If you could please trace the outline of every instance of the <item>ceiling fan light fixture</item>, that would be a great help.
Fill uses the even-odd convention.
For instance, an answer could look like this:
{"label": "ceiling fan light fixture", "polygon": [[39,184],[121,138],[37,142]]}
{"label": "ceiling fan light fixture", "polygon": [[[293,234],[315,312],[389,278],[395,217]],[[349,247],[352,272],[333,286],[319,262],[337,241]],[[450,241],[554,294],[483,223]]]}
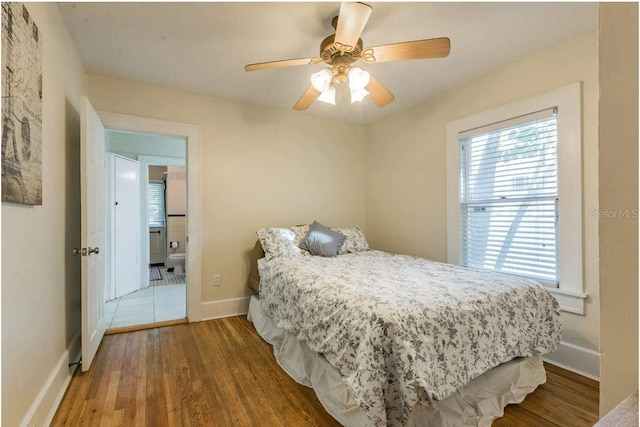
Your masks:
{"label": "ceiling fan light fixture", "polygon": [[346,82],[336,84],[334,81],[334,84],[336,92],[336,107],[346,107],[352,103],[351,99],[351,95],[352,91],[350,89],[348,82],[344,81]]}
{"label": "ceiling fan light fixture", "polygon": [[331,89],[330,86],[333,76],[332,72],[326,68],[311,75],[310,80],[313,87],[320,92],[324,93]]}
{"label": "ceiling fan light fixture", "polygon": [[320,96],[317,99],[322,102],[333,105],[336,105],[336,91],[334,87],[330,87],[326,90],[321,92]]}
{"label": "ceiling fan light fixture", "polygon": [[341,5],[339,15],[333,18],[332,25],[335,29],[335,33],[325,38],[320,45],[320,54],[316,57],[291,59],[249,64],[245,66],[245,71],[252,71],[286,67],[324,63],[326,68],[310,76],[310,85],[294,106],[297,111],[306,110],[316,100],[342,107],[361,101],[368,96],[375,105],[382,107],[392,102],[396,97],[374,77],[360,67],[352,67],[353,63],[362,60],[368,63],[373,63],[447,57],[450,53],[451,43],[447,37],[417,40],[364,48],[361,36],[372,10],[371,6],[360,2],[346,2]]}
{"label": "ceiling fan light fixture", "polygon": [[349,86],[352,92],[356,92],[362,90],[369,84],[370,78],[370,74],[362,68],[358,67],[351,67],[348,73],[349,79]]}
{"label": "ceiling fan light fixture", "polygon": [[363,100],[369,93],[366,89],[362,88],[362,89],[355,90],[351,89],[351,103],[359,102]]}

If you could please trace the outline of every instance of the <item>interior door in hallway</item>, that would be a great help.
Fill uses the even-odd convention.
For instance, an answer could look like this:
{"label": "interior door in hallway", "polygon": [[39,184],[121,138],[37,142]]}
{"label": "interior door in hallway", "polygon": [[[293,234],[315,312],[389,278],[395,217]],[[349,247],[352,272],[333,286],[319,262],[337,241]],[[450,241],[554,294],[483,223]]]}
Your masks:
{"label": "interior door in hallway", "polygon": [[105,149],[105,141],[104,126],[87,98],[83,96],[81,111],[81,142],[80,146],[81,216],[81,310],[82,372],[89,369],[105,331],[104,306],[105,262],[104,250],[105,246],[105,231],[104,206],[105,198],[104,183],[105,169],[104,165]]}
{"label": "interior door in hallway", "polygon": [[115,294],[117,298],[135,291],[141,288],[140,277],[140,201],[139,168],[138,162],[121,156],[114,155],[113,163],[113,173],[114,181],[113,192],[114,196],[113,205],[113,251]]}

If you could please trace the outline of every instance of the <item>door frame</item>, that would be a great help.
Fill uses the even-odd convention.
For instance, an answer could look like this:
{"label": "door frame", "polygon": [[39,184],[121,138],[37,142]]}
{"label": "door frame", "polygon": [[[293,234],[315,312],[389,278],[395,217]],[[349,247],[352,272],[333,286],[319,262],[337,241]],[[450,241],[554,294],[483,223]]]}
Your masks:
{"label": "door frame", "polygon": [[201,127],[196,125],[100,111],[96,111],[106,130],[125,131],[163,136],[174,136],[186,139],[187,192],[186,196],[187,208],[186,222],[187,228],[186,268],[187,280],[187,317],[190,322],[200,321],[202,316],[201,295],[201,267],[200,218],[200,191],[199,187],[200,179],[200,141]]}

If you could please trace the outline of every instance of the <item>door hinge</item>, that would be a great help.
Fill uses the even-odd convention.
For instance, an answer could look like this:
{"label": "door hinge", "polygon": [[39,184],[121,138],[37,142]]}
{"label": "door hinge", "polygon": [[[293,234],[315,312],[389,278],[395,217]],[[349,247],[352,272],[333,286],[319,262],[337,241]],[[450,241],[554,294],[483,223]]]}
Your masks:
{"label": "door hinge", "polygon": [[86,248],[76,248],[72,249],[72,254],[75,255],[87,256],[92,254],[96,254],[96,256],[99,252],[99,248],[93,248],[90,247]]}

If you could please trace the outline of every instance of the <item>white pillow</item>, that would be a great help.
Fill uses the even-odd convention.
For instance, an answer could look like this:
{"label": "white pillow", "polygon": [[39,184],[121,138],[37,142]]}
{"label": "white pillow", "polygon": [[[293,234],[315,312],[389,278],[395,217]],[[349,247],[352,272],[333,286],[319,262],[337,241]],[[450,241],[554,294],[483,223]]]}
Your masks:
{"label": "white pillow", "polygon": [[302,242],[306,237],[309,231],[310,226],[311,225],[308,224],[304,225],[298,225],[290,227],[290,228],[294,233],[295,235],[294,242],[296,246],[300,247]]}
{"label": "white pillow", "polygon": [[265,254],[266,261],[281,257],[293,257],[302,256],[303,252],[295,243],[295,232],[289,228],[280,228],[268,227],[258,230],[256,233],[258,236]]}
{"label": "white pillow", "polygon": [[339,228],[335,230],[347,236],[338,253],[339,255],[343,255],[349,253],[353,253],[365,251],[371,250],[370,249],[369,245],[364,235],[359,226],[356,226],[352,228]]}

